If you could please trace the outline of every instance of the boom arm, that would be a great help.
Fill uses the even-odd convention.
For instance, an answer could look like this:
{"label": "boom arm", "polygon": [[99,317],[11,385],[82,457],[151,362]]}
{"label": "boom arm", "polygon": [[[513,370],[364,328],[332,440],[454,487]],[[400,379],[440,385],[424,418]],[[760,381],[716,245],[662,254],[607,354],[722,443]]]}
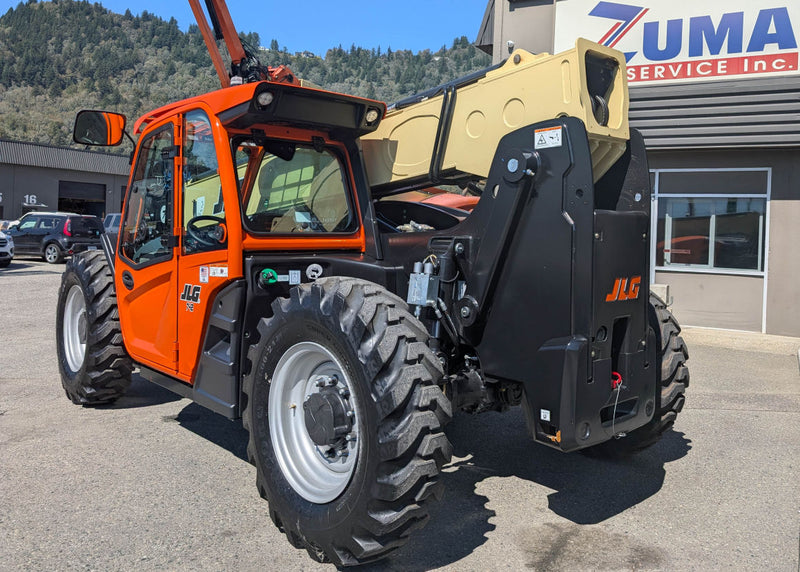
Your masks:
{"label": "boom arm", "polygon": [[[254,54],[248,53],[239,37],[226,4],[225,0],[205,0],[206,7],[213,27],[213,32],[201,7],[198,0],[188,0],[199,27],[210,56],[223,88],[231,86],[231,78],[236,77],[242,78],[242,82],[248,82],[266,80],[289,83],[298,83],[297,79],[288,67],[282,66],[268,68],[261,65],[255,58]],[[217,45],[217,40],[223,40],[231,57],[231,68],[230,73],[226,72],[221,53]]]}
{"label": "boom arm", "polygon": [[[503,136],[523,126],[570,115],[582,120],[588,132],[591,151],[594,180],[598,180],[624,152],[629,138],[628,115],[628,95],[624,56],[619,52],[580,38],[573,49],[556,55],[530,53],[518,49],[503,65],[453,82],[391,106],[377,130],[361,138],[370,185],[379,194],[433,184],[452,183],[487,177],[494,152]],[[536,149],[562,145],[561,131],[537,133]]]}
{"label": "boom arm", "polygon": [[230,86],[230,81],[229,76],[225,69],[223,61],[214,36],[209,27],[206,17],[199,4],[199,0],[188,0],[197,22],[212,61],[223,88]]}

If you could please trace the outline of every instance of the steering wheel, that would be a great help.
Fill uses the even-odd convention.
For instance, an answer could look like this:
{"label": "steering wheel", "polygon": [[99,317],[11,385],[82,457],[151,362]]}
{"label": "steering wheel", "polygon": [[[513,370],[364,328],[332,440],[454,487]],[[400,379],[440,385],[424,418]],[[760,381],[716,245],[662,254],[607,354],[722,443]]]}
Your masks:
{"label": "steering wheel", "polygon": [[[186,232],[192,239],[205,246],[215,248],[225,241],[226,234],[224,226],[225,219],[219,217],[208,215],[200,215],[189,220],[186,225]],[[196,224],[205,221],[210,221],[218,224],[212,231],[206,230],[207,227],[202,228],[198,228]]]}

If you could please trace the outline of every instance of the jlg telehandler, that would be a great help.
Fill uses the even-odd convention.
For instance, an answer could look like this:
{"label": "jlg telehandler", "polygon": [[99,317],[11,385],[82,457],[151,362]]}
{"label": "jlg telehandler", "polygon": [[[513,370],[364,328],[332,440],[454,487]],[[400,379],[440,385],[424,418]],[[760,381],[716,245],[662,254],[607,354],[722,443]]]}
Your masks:
{"label": "jlg telehandler", "polygon": [[[57,343],[62,383],[70,400],[81,405],[104,404],[123,396],[135,367],[142,376],[231,419],[241,418],[249,434],[248,455],[257,468],[257,484],[276,526],[317,560],[348,566],[384,557],[427,522],[430,503],[443,494],[439,473],[452,451],[443,429],[455,409],[477,413],[523,406],[533,440],[566,452],[584,449],[611,456],[652,445],[673,423],[685,400],[687,352],[676,322],[661,300],[649,294],[650,181],[642,137],[628,128],[625,64],[621,54],[582,40],[571,51],[554,56],[515,52],[506,62],[393,106],[303,85],[287,68],[264,68],[242,48],[223,1],[206,2],[218,38],[224,38],[233,61],[229,77],[197,0],[191,0],[224,89],[160,108],[139,119],[132,130],[138,137],[117,245],[72,257],[63,276],[58,302]],[[76,118],[74,141],[85,144],[119,145],[125,132],[125,117],[111,112],[83,111]],[[443,193],[440,184],[463,191]]]}

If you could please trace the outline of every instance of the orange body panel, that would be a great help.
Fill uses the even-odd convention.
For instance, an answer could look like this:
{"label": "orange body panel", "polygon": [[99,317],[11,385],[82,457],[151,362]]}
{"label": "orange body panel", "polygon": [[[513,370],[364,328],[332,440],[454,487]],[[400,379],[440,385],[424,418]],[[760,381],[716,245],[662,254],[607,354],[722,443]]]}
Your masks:
{"label": "orange body panel", "polygon": [[[126,348],[131,357],[138,362],[153,366],[157,365],[159,370],[172,375],[176,374],[178,355],[176,314],[177,312],[177,299],[176,294],[178,286],[177,266],[178,249],[173,247],[170,259],[163,262],[142,267],[136,267],[119,254],[118,247],[116,259],[115,284],[121,327]],[[123,274],[130,274],[134,285],[132,291],[127,288],[123,280]],[[171,123],[167,120],[156,127]],[[177,124],[173,123],[173,129],[177,129]],[[130,195],[131,179],[128,183]],[[120,231],[120,243],[122,238]]]}
{"label": "orange body panel", "polygon": [[[239,196],[236,171],[230,153],[230,137],[236,130],[226,130],[216,114],[246,102],[252,99],[255,83],[229,88],[166,106],[139,119],[134,128],[144,136],[167,122],[175,121],[174,145],[183,149],[182,133],[184,113],[198,109],[205,111],[211,123],[211,130],[218,158],[218,171],[225,210],[227,238],[227,249],[186,254],[180,246],[175,246],[170,259],[145,268],[135,269],[118,254],[116,278],[120,317],[126,348],[135,361],[191,384],[195,376],[211,310],[211,304],[218,292],[232,281],[243,277],[244,252],[295,251],[365,251],[366,241],[357,198],[353,192],[352,200],[359,219],[358,230],[351,235],[255,236],[244,233],[241,222],[242,203],[248,198]],[[309,143],[316,137],[324,138],[326,145],[339,146],[346,163],[350,189],[356,189],[348,157],[340,143],[330,140],[325,132],[275,125],[257,125],[270,137]],[[174,162],[173,235],[181,237],[187,214],[183,213],[182,152]],[[135,287],[132,293],[126,289],[119,276],[126,270],[134,276]],[[211,268],[227,270],[227,276],[211,275]],[[185,292],[196,293],[196,298],[181,299]]]}

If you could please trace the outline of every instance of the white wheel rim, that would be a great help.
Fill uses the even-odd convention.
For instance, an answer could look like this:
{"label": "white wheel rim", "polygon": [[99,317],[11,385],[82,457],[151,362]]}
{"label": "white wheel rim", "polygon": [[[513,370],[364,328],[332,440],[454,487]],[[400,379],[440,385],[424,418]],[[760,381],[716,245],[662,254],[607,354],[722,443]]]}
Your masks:
{"label": "white wheel rim", "polygon": [[65,356],[70,369],[74,372],[79,372],[84,362],[86,349],[87,329],[87,322],[86,307],[82,288],[78,285],[73,285],[68,292],[63,317],[63,337]]}
{"label": "white wheel rim", "polygon": [[[289,348],[278,362],[271,382],[268,408],[270,435],[277,460],[285,477],[294,490],[306,500],[319,504],[333,501],[344,491],[350,481],[357,462],[359,423],[357,405],[352,383],[341,364],[329,350],[314,342],[301,342]],[[352,412],[352,429],[344,443],[332,453],[332,447],[316,445],[310,437],[305,422],[303,404],[310,395],[320,391],[317,381],[325,377],[335,377],[338,381],[336,387],[350,395],[344,401]]]}
{"label": "white wheel rim", "polygon": [[45,253],[47,261],[52,263],[56,261],[58,257],[57,247],[52,245],[48,245],[46,249]]}

